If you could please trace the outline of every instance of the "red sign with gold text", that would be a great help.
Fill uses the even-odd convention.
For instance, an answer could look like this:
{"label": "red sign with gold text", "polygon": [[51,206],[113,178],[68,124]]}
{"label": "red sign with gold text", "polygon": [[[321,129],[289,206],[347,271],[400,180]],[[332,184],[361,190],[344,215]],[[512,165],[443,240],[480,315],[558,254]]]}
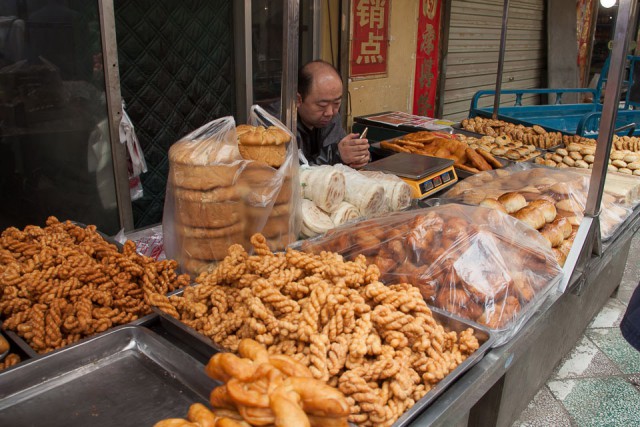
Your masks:
{"label": "red sign with gold text", "polygon": [[391,0],[355,0],[352,9],[352,34],[350,68],[350,77],[367,76],[386,74],[387,70],[388,41],[389,27],[389,13]]}
{"label": "red sign with gold text", "polygon": [[439,47],[441,8],[441,0],[421,0],[419,9],[416,64],[414,88],[413,114],[423,116],[434,117],[435,103],[439,70]]}

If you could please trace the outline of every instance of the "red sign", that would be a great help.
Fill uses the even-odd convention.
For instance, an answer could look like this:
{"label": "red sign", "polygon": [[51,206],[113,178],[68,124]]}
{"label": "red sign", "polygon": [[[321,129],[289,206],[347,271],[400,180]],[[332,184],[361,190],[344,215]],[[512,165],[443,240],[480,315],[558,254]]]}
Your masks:
{"label": "red sign", "polygon": [[437,83],[439,71],[439,47],[441,8],[442,0],[421,0],[419,10],[417,48],[414,91],[413,113],[421,116],[434,117],[435,101],[437,90]]}
{"label": "red sign", "polygon": [[387,70],[389,13],[391,0],[356,0],[353,5],[352,12],[352,36],[350,66],[350,77],[367,76],[386,74]]}

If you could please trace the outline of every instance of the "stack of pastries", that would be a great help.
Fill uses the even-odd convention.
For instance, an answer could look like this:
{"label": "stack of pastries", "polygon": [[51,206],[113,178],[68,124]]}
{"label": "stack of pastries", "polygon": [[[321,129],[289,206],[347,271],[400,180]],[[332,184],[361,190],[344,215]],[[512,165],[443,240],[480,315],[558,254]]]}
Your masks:
{"label": "stack of pastries", "polygon": [[229,246],[233,244],[240,244],[246,247],[250,236],[257,231],[262,231],[272,245],[281,249],[296,239],[295,213],[296,199],[292,182],[297,170],[297,164],[287,159],[287,148],[291,138],[287,132],[275,126],[270,127],[243,125],[233,128],[233,118],[224,118],[213,122],[175,143],[169,150],[170,171],[167,198],[173,210],[165,210],[165,221],[173,221],[165,232],[169,236],[168,255],[178,259],[184,271],[196,274],[223,259]]}
{"label": "stack of pastries", "polygon": [[[177,241],[181,249],[179,258],[184,271],[196,271],[210,263],[224,258],[228,245],[235,243],[244,244],[244,223],[245,208],[242,189],[237,183],[237,176],[244,166],[237,148],[230,144],[225,144],[213,138],[202,140],[193,140],[186,138],[172,145],[169,151],[170,170],[169,177],[169,186],[173,191],[173,198],[175,205],[174,227]],[[212,149],[202,150],[211,145]]]}

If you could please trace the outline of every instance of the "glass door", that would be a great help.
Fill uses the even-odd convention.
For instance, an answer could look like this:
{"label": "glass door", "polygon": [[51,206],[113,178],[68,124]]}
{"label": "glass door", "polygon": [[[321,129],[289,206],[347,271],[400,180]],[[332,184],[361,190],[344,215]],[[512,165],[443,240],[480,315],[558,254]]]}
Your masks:
{"label": "glass door", "polygon": [[48,216],[54,215],[62,220],[69,219],[98,226],[98,230],[114,235],[120,227],[105,91],[98,1],[74,0],[0,0],[0,206],[0,230],[10,226],[23,227],[28,224],[43,225]]}

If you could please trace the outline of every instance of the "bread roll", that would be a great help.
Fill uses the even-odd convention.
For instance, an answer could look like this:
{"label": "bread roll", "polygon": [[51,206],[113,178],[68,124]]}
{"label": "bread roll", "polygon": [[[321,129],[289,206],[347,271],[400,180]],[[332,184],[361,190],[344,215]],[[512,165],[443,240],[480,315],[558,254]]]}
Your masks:
{"label": "bread roll", "polygon": [[563,231],[561,227],[557,224],[546,224],[540,231],[543,237],[549,241],[552,247],[557,247],[563,242],[564,238]]}
{"label": "bread roll", "polygon": [[502,212],[507,213],[506,209],[505,209],[504,205],[497,200],[492,198],[486,198],[480,202],[479,206],[481,206],[497,210]]}
{"label": "bread roll", "polygon": [[497,200],[502,203],[508,213],[512,213],[517,211],[521,209],[527,205],[526,199],[520,193],[516,192],[509,192],[501,195]]}
{"label": "bread roll", "polygon": [[562,252],[557,248],[552,248],[553,253],[560,266],[564,266],[565,262],[566,262],[567,254],[566,254]]}
{"label": "bread roll", "polygon": [[[564,211],[575,215],[577,213],[582,213],[583,209],[581,205],[577,202],[570,198],[559,200],[556,204],[556,209],[559,211]],[[567,216],[566,214],[562,216]]]}
{"label": "bread roll", "polygon": [[565,217],[560,217],[555,220],[552,224],[555,225],[562,230],[564,240],[565,239],[567,239],[571,235],[573,230],[572,225],[569,220]]}
{"label": "bread roll", "polygon": [[545,199],[538,199],[530,202],[528,206],[534,208],[540,209],[544,216],[546,223],[551,223],[556,218],[557,212],[556,208],[553,202]]}
{"label": "bread roll", "polygon": [[484,191],[475,189],[470,189],[472,190],[467,190],[463,193],[462,198],[465,203],[472,204],[478,204],[488,196]]}
{"label": "bread roll", "polygon": [[528,225],[535,229],[539,229],[543,227],[546,223],[544,215],[540,209],[533,207],[529,207],[527,206],[513,213],[512,216],[524,222]]}

